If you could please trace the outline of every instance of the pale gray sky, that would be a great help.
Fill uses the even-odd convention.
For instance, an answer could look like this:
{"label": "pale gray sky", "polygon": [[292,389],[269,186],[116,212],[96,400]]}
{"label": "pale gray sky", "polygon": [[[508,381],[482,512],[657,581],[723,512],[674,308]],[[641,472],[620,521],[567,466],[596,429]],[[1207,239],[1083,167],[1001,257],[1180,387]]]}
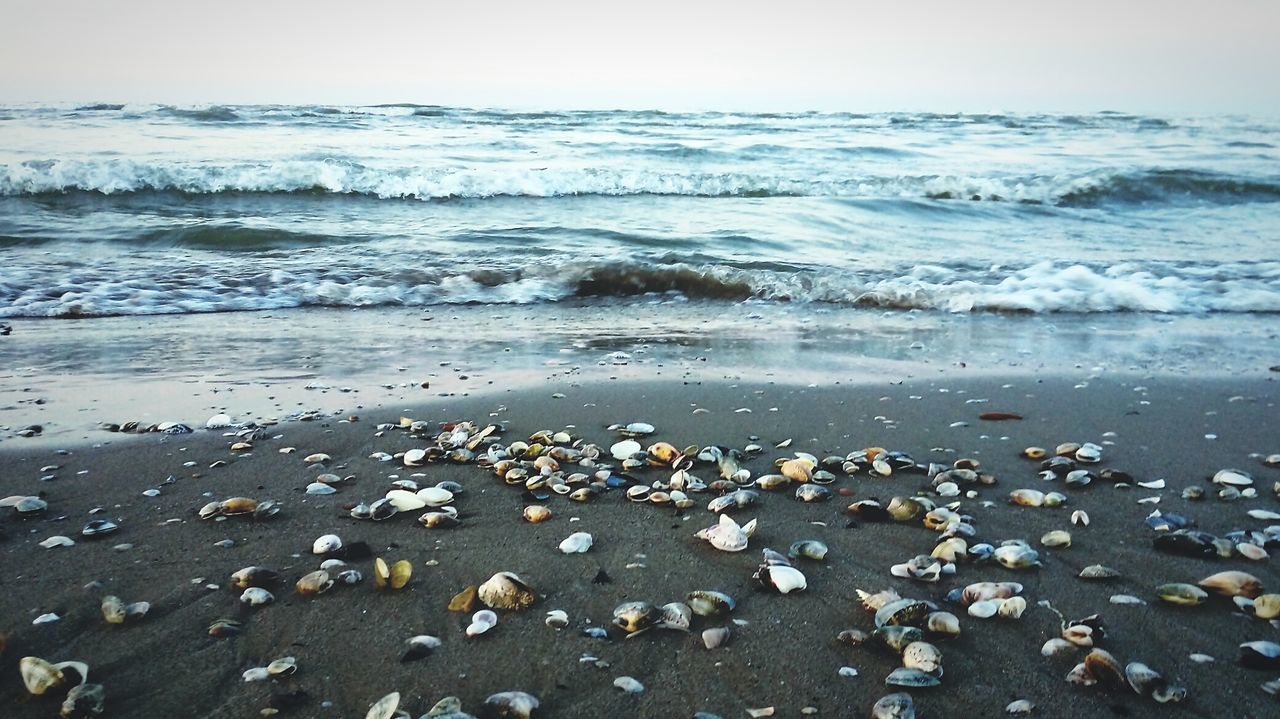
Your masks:
{"label": "pale gray sky", "polygon": [[513,107],[803,110],[1126,110],[1171,113],[1280,113],[1280,0],[1225,0],[1215,3],[1174,0],[1007,0],[821,1],[699,0],[494,2],[483,0],[364,1],[0,0],[0,102],[61,101],[366,104],[386,102]]}

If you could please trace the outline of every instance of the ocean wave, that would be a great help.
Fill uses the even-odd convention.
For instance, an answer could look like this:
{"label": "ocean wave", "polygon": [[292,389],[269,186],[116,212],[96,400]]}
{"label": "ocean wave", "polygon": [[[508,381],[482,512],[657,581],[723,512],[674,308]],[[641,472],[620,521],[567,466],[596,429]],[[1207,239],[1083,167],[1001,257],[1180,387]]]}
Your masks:
{"label": "ocean wave", "polygon": [[214,105],[205,107],[190,107],[162,106],[156,112],[170,117],[197,122],[217,123],[234,122],[240,121],[242,117],[231,107]]}
{"label": "ocean wave", "polygon": [[0,276],[0,317],[68,317],[165,314],[312,307],[428,306],[454,304],[528,304],[565,301],[613,302],[644,297],[669,300],[748,301],[830,304],[883,309],[953,312],[1068,313],[1280,313],[1280,262],[1175,267],[1123,264],[1102,267],[1046,262],[1015,268],[971,268],[924,264],[884,272],[841,272],[813,268],[785,271],[718,264],[603,262],[583,263],[531,264],[510,269],[412,266],[393,272],[311,267],[246,268],[244,276],[211,267],[165,267],[121,273],[118,268],[84,269],[67,276],[38,268],[16,269]]}
{"label": "ocean wave", "polygon": [[[362,195],[385,199],[439,200],[508,197],[632,196],[637,195],[680,196],[709,198],[824,197],[954,200],[1031,203],[1073,208],[1160,203],[1232,204],[1280,201],[1280,179],[1254,178],[1185,169],[1144,169],[1129,171],[1096,171],[1074,176],[926,175],[819,177],[729,172],[667,171],[605,167],[570,168],[370,166],[346,160],[302,160],[227,164],[142,161],[114,158],[98,160],[44,160],[0,165],[0,196],[39,196],[80,192],[113,195],[153,192],[176,192],[197,195],[228,193],[288,193]],[[659,148],[663,152],[698,152],[670,143]]]}

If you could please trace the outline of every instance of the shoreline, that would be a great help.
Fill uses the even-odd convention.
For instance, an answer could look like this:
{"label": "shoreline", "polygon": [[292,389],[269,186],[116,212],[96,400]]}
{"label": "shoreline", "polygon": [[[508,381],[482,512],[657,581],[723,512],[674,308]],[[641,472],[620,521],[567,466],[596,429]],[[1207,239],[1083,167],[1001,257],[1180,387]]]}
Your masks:
{"label": "shoreline", "polygon": [[[1278,508],[1271,484],[1280,474],[1251,455],[1272,453],[1279,384],[1264,373],[1228,378],[992,372],[972,379],[959,369],[864,384],[807,385],[694,378],[663,365],[664,376],[642,380],[581,377],[497,393],[365,406],[353,424],[331,419],[278,424],[249,454],[228,452],[229,440],[213,430],[168,437],[148,435],[96,447],[98,437],[65,445],[0,443],[0,473],[9,492],[44,493],[51,509],[45,518],[19,521],[3,508],[5,584],[0,603],[9,645],[0,659],[0,700],[18,719],[56,714],[56,702],[27,697],[17,677],[17,659],[26,655],[87,661],[92,681],[105,684],[110,716],[152,716],[179,711],[219,717],[255,716],[276,695],[301,689],[307,698],[282,716],[359,717],[379,697],[398,689],[415,717],[445,695],[458,695],[472,714],[491,693],[519,688],[540,697],[543,717],[691,716],[696,710],[741,717],[746,708],[772,706],[784,717],[814,706],[820,716],[864,715],[889,689],[881,682],[898,661],[881,648],[839,646],[838,631],[873,627],[853,591],[885,589],[940,602],[947,589],[982,580],[1023,582],[1029,608],[1018,620],[978,620],[959,611],[963,634],[944,644],[942,687],[911,691],[921,715],[998,715],[1013,699],[1030,698],[1044,717],[1124,712],[1131,716],[1264,716],[1275,701],[1257,686],[1275,676],[1234,665],[1236,643],[1277,637],[1274,626],[1242,615],[1221,597],[1191,610],[1159,604],[1153,587],[1229,569],[1250,571],[1272,592],[1280,587],[1275,561],[1189,559],[1153,552],[1141,497],[1160,496],[1159,508],[1191,515],[1206,532],[1264,527],[1244,510]],[[825,456],[877,445],[902,450],[923,463],[975,457],[1000,480],[962,503],[985,542],[1024,537],[1043,552],[1043,568],[1019,573],[990,564],[960,564],[956,575],[930,585],[890,576],[888,567],[929,549],[937,536],[917,524],[850,523],[843,509],[851,500],[912,494],[929,484],[920,476],[836,479],[853,496],[813,505],[765,491],[759,507],[735,514],[761,523],[746,552],[724,554],[692,535],[714,521],[703,494],[686,513],[629,503],[617,490],[583,505],[552,496],[552,520],[534,525],[520,520],[521,494],[480,467],[441,463],[414,470],[369,458],[425,445],[426,441],[376,427],[404,416],[430,421],[501,421],[503,443],[562,428],[604,447],[618,439],[609,424],[646,420],[658,429],[647,441],[743,447],[754,436],[767,450],[744,465],[757,476],[794,450]],[[1143,661],[1189,688],[1186,701],[1165,707],[1131,693],[1069,686],[1062,677],[1082,657],[1045,659],[1038,650],[1059,622],[1039,601],[1048,600],[1071,619],[1101,612],[1110,631],[1103,645],[1123,661]],[[1062,488],[1070,503],[1054,510],[1010,506],[1010,489],[1045,486],[1020,449],[1063,441],[1099,441],[1105,467],[1127,470],[1139,481],[1166,478],[1167,489]],[[704,649],[698,632],[723,622],[694,619],[694,633],[659,632],[608,641],[581,636],[583,627],[605,625],[621,601],[670,602],[695,589],[720,589],[739,601],[727,646]],[[331,532],[368,543],[376,555],[413,562],[414,578],[399,593],[374,590],[369,559],[353,561],[367,581],[307,600],[292,593],[292,582],[319,563],[308,551],[313,538]],[[392,479],[419,473],[422,481],[459,481],[460,528],[430,531],[406,515],[375,523],[347,518],[343,506],[381,497]],[[463,615],[445,611],[452,594],[503,570],[519,573],[543,596],[529,611],[503,612],[493,633],[468,640]],[[750,577],[765,546],[781,550],[802,537],[820,539],[832,548],[826,563],[799,565],[810,581],[804,592],[779,597],[756,589]],[[1180,491],[1225,467],[1245,468],[1259,480],[1254,500],[1187,502]],[[239,495],[283,501],[282,513],[266,522],[201,522],[193,512],[209,500]],[[247,565],[269,566],[284,575],[275,604],[249,611],[225,585],[228,574]],[[37,543],[54,533],[73,535],[101,506],[122,528],[108,539],[46,550]],[[146,618],[123,626],[105,625],[96,606],[105,593],[154,604]],[[244,683],[240,672],[283,656],[297,656],[299,673],[279,683]],[[399,663],[404,639],[426,632],[445,644],[422,662]],[[331,496],[309,497],[301,489],[322,470],[356,477]],[[593,533],[596,543],[586,555],[562,555],[555,545],[575,530]],[[1123,576],[1112,583],[1090,584],[1074,576],[1092,562],[1115,567]],[[246,630],[234,638],[212,639],[204,631],[218,617],[240,618]],[[1069,529],[1075,539],[1071,548],[1046,551],[1037,540],[1049,529]],[[624,674],[640,680],[646,691],[625,696],[611,682]],[[542,623],[551,608],[568,612],[570,627],[556,632]],[[1112,605],[1106,597],[1119,592],[1143,597],[1147,607]],[[977,418],[982,411],[1017,411],[1021,421],[987,422]],[[335,458],[326,469],[305,466],[301,458],[322,450]],[[1072,527],[1067,516],[1078,507],[1093,517],[1089,527]],[[31,619],[48,610],[65,614],[60,622],[33,627]],[[1218,661],[1200,666],[1187,657],[1207,653]],[[52,463],[57,480],[41,481],[41,468]],[[836,674],[842,665],[857,668],[856,678]],[[658,470],[640,470],[645,482],[661,478]],[[699,464],[695,475],[714,475],[714,467]],[[612,581],[594,583],[603,568]]]}

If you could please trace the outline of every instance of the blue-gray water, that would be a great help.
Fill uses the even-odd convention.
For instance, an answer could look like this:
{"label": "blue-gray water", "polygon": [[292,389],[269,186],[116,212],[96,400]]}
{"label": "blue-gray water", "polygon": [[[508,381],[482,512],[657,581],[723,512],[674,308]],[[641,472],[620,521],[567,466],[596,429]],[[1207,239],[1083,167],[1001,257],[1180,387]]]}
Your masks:
{"label": "blue-gray water", "polygon": [[415,106],[351,107],[295,106],[175,107],[97,105],[0,107],[0,317],[181,313],[308,306],[421,306],[452,303],[620,302],[648,292],[664,298],[782,301],[945,311],[1272,313],[1280,311],[1280,121],[1244,117],[1181,118],[1126,115],[759,114],[630,112],[511,112]]}

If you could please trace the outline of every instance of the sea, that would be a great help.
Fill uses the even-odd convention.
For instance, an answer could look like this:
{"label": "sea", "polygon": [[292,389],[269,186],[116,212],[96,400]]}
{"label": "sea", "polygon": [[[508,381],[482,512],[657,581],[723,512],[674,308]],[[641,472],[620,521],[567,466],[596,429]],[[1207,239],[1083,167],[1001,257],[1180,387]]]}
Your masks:
{"label": "sea", "polygon": [[938,313],[1257,315],[1280,312],[1280,120],[1240,116],[1177,117],[1104,112],[1091,114],[771,113],[624,111],[514,111],[401,104],[365,106],[87,104],[0,106],[0,319],[194,314],[297,308],[404,308],[582,303],[622,307],[643,300]]}

